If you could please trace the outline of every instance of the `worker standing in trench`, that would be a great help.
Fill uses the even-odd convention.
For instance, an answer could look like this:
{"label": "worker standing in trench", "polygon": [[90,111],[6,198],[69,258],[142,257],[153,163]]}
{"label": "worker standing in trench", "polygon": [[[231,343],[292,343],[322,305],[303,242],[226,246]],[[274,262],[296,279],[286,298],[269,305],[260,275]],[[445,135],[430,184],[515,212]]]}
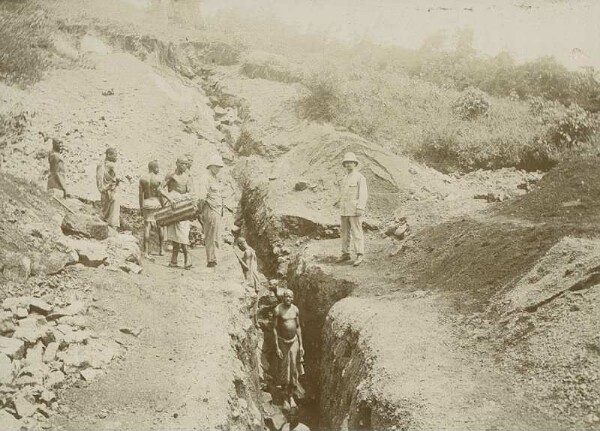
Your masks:
{"label": "worker standing in trench", "polygon": [[367,183],[365,177],[357,170],[358,160],[353,152],[349,152],[345,154],[342,164],[348,174],[341,181],[340,192],[341,228],[342,246],[342,254],[338,261],[340,263],[351,260],[350,249],[352,243],[357,256],[352,266],[358,266],[362,263],[364,254],[364,236],[362,226],[362,218],[364,215],[368,197]]}
{"label": "worker standing in trench", "polygon": [[273,331],[277,357],[276,378],[276,382],[284,391],[284,396],[283,409],[297,408],[294,398],[294,393],[302,394],[303,390],[298,381],[299,376],[304,375],[303,359],[304,353],[299,311],[298,307],[293,304],[294,295],[291,290],[285,289],[283,293],[283,301],[274,308]]}
{"label": "worker standing in trench", "polygon": [[260,280],[258,272],[258,267],[256,253],[254,249],[248,245],[247,241],[241,236],[237,241],[238,247],[243,253],[241,258],[236,254],[241,265],[246,282],[249,286],[254,288],[255,292],[258,292]]}

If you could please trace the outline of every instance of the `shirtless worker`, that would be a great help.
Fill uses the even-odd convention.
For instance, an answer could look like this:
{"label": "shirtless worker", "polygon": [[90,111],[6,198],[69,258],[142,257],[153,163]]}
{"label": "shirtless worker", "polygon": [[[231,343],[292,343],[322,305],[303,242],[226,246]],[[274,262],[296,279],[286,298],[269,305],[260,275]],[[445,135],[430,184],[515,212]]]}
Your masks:
{"label": "shirtless worker", "polygon": [[342,255],[338,260],[339,263],[351,260],[350,251],[350,245],[353,244],[357,256],[352,266],[358,266],[362,263],[364,254],[364,236],[362,226],[362,218],[364,215],[368,197],[367,183],[365,178],[356,168],[358,165],[358,161],[354,153],[350,152],[345,154],[342,164],[347,174],[342,180],[340,190],[341,231],[342,243]]}
{"label": "shirtless worker", "polygon": [[[189,174],[189,165],[188,160],[184,157],[179,157],[176,162],[176,170],[166,176],[164,185],[160,192],[169,204],[188,198],[192,191],[191,180]],[[184,256],[184,269],[191,269],[192,265],[188,251],[189,239],[189,235],[191,223],[188,219],[167,226],[167,240],[172,241],[172,256],[168,267],[178,267],[178,255],[180,248]]]}
{"label": "shirtless worker", "polygon": [[277,383],[283,387],[284,391],[284,399],[283,408],[286,409],[297,407],[293,396],[295,390],[300,389],[298,377],[304,374],[304,370],[302,365],[304,353],[299,310],[293,303],[294,293],[290,290],[286,288],[283,294],[283,301],[274,308],[273,331],[278,362],[276,379]]}
{"label": "shirtless worker", "polygon": [[49,173],[47,185],[47,189],[52,196],[58,197],[67,198],[68,194],[66,188],[64,162],[62,156],[64,149],[63,141],[53,138],[52,139],[52,149],[48,155],[49,169]]}
{"label": "shirtless worker", "polygon": [[97,187],[101,195],[101,208],[102,218],[110,226],[114,228],[120,227],[120,205],[117,194],[117,189],[120,182],[116,172],[117,152],[115,148],[107,148],[105,159],[98,164],[96,171],[96,177]]}
{"label": "shirtless worker", "polygon": [[219,246],[219,233],[221,221],[223,214],[223,207],[222,186],[220,181],[218,175],[223,166],[222,158],[218,155],[214,155],[210,159],[207,165],[208,174],[204,194],[201,198],[198,205],[202,215],[202,219],[205,238],[205,247],[208,267],[213,267],[217,266],[217,259],[216,250]]}
{"label": "shirtless worker", "polygon": [[258,274],[258,268],[256,254],[253,248],[249,246],[244,238],[240,237],[237,242],[239,248],[243,253],[242,257],[240,261],[245,279],[248,285],[254,288],[258,293],[259,284],[260,280]]}
{"label": "shirtless worker", "polygon": [[149,253],[150,245],[150,238],[151,228],[154,227],[157,231],[159,242],[159,255],[164,255],[163,244],[163,229],[157,226],[154,215],[162,206],[160,200],[162,196],[160,190],[163,186],[162,178],[159,175],[160,170],[158,161],[154,160],[148,163],[148,173],[140,178],[139,185],[139,201],[141,214],[144,220],[144,240],[143,244],[144,250],[144,255],[147,259],[151,258]]}

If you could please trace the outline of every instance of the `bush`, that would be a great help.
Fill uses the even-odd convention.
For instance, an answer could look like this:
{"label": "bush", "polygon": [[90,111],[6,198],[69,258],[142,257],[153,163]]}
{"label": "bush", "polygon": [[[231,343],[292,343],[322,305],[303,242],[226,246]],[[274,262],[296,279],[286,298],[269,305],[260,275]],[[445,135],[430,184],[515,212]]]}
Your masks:
{"label": "bush", "polygon": [[302,74],[299,68],[292,66],[286,58],[273,54],[255,51],[251,53],[245,58],[241,68],[241,73],[251,78],[258,78],[287,83],[293,83],[302,81]]}
{"label": "bush", "polygon": [[483,115],[487,114],[490,106],[486,94],[482,91],[473,87],[469,87],[463,92],[453,106],[454,110],[462,120],[473,120]]}
{"label": "bush", "polygon": [[572,148],[588,142],[596,132],[598,124],[598,120],[594,115],[575,104],[562,111],[550,128],[548,132],[548,139],[556,148]]}
{"label": "bush", "polygon": [[551,102],[537,96],[529,101],[531,113],[536,116],[540,122],[548,127],[546,134],[543,138],[547,144],[552,145],[558,150],[575,148],[589,142],[596,133],[598,129],[598,117],[575,104],[566,107],[557,102]]}
{"label": "bush", "polygon": [[298,110],[301,117],[312,120],[321,121],[333,121],[336,117],[343,106],[344,102],[341,80],[335,71],[328,69],[320,72],[314,72],[304,79],[303,83],[306,89],[306,94],[298,101]]}
{"label": "bush", "polygon": [[45,14],[34,1],[25,1],[23,2],[5,2],[0,5],[0,80],[13,84],[27,85],[39,80],[48,66],[48,58],[45,51],[51,44]]}

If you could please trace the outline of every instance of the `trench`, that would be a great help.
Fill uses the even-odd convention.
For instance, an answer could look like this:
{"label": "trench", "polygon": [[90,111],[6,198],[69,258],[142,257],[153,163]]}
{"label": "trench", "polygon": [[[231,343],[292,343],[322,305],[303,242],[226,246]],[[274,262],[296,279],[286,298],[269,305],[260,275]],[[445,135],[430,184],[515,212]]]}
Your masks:
{"label": "trench", "polygon": [[[277,286],[290,288],[295,294],[295,303],[300,308],[305,353],[304,362],[305,374],[299,380],[305,391],[303,397],[297,400],[300,421],[313,429],[372,429],[371,413],[369,405],[356,399],[356,389],[363,377],[367,366],[358,346],[358,335],[349,330],[340,337],[332,333],[327,317],[332,305],[351,294],[356,286],[351,282],[334,278],[317,269],[306,270],[301,257],[280,250],[293,249],[298,240],[305,241],[311,232],[289,233],[289,223],[281,219],[270,210],[268,184],[253,181],[238,159],[239,172],[234,172],[241,193],[237,225],[240,229],[235,235],[243,235],[257,252],[260,271],[270,280],[277,279]],[[239,47],[198,42],[171,43],[153,37],[117,32],[108,26],[94,25],[75,26],[63,23],[60,30],[81,37],[91,31],[98,33],[112,44],[143,60],[152,55],[157,55],[159,62],[198,85],[210,99],[212,107],[235,108],[243,124],[248,114],[244,102],[212,82],[211,65],[235,65],[240,54]],[[247,328],[232,337],[231,342],[243,367],[244,377],[234,379],[237,397],[259,407],[262,425],[249,418],[229,417],[230,424],[244,425],[247,429],[279,429],[285,421],[281,391],[274,386],[272,364],[275,356],[272,332],[272,312],[278,301],[274,292],[265,289],[246,307],[248,317],[258,323],[257,327]],[[243,134],[234,143],[227,134],[225,143],[239,156],[261,155],[251,137]],[[136,210],[123,208],[122,215],[126,225],[140,239],[143,224]],[[151,234],[151,240],[155,248],[156,236]]]}
{"label": "trench", "polygon": [[[349,327],[341,333],[333,328],[334,322],[329,318],[330,310],[337,302],[350,295],[357,286],[351,281],[336,278],[325,273],[317,267],[307,266],[299,250],[297,254],[282,255],[281,251],[287,247],[298,250],[295,246],[300,238],[285,228],[285,223],[271,212],[269,203],[268,184],[246,180],[242,183],[240,206],[242,217],[241,231],[256,250],[261,270],[268,277],[278,282],[271,286],[272,292],[267,292],[260,297],[258,318],[264,339],[261,354],[263,361],[267,360],[263,390],[271,390],[268,373],[269,359],[275,357],[271,313],[278,302],[273,291],[278,287],[287,287],[294,292],[296,304],[300,311],[305,354],[304,359],[304,375],[299,379],[305,393],[303,398],[297,400],[300,421],[313,429],[346,429],[367,430],[374,429],[371,406],[359,397],[357,388],[366,377],[368,370],[368,362],[358,345],[360,335]],[[275,404],[280,401],[274,395],[272,400]]]}

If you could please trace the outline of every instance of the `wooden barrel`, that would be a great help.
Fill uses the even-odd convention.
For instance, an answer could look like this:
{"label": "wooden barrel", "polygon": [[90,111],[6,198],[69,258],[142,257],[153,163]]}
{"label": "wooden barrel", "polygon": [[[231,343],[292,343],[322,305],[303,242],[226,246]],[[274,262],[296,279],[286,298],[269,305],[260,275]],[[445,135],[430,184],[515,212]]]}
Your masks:
{"label": "wooden barrel", "polygon": [[195,202],[191,199],[186,199],[181,201],[177,202],[172,205],[167,205],[155,213],[155,219],[158,226],[165,226],[176,223],[181,221],[193,219],[196,215],[197,209]]}

